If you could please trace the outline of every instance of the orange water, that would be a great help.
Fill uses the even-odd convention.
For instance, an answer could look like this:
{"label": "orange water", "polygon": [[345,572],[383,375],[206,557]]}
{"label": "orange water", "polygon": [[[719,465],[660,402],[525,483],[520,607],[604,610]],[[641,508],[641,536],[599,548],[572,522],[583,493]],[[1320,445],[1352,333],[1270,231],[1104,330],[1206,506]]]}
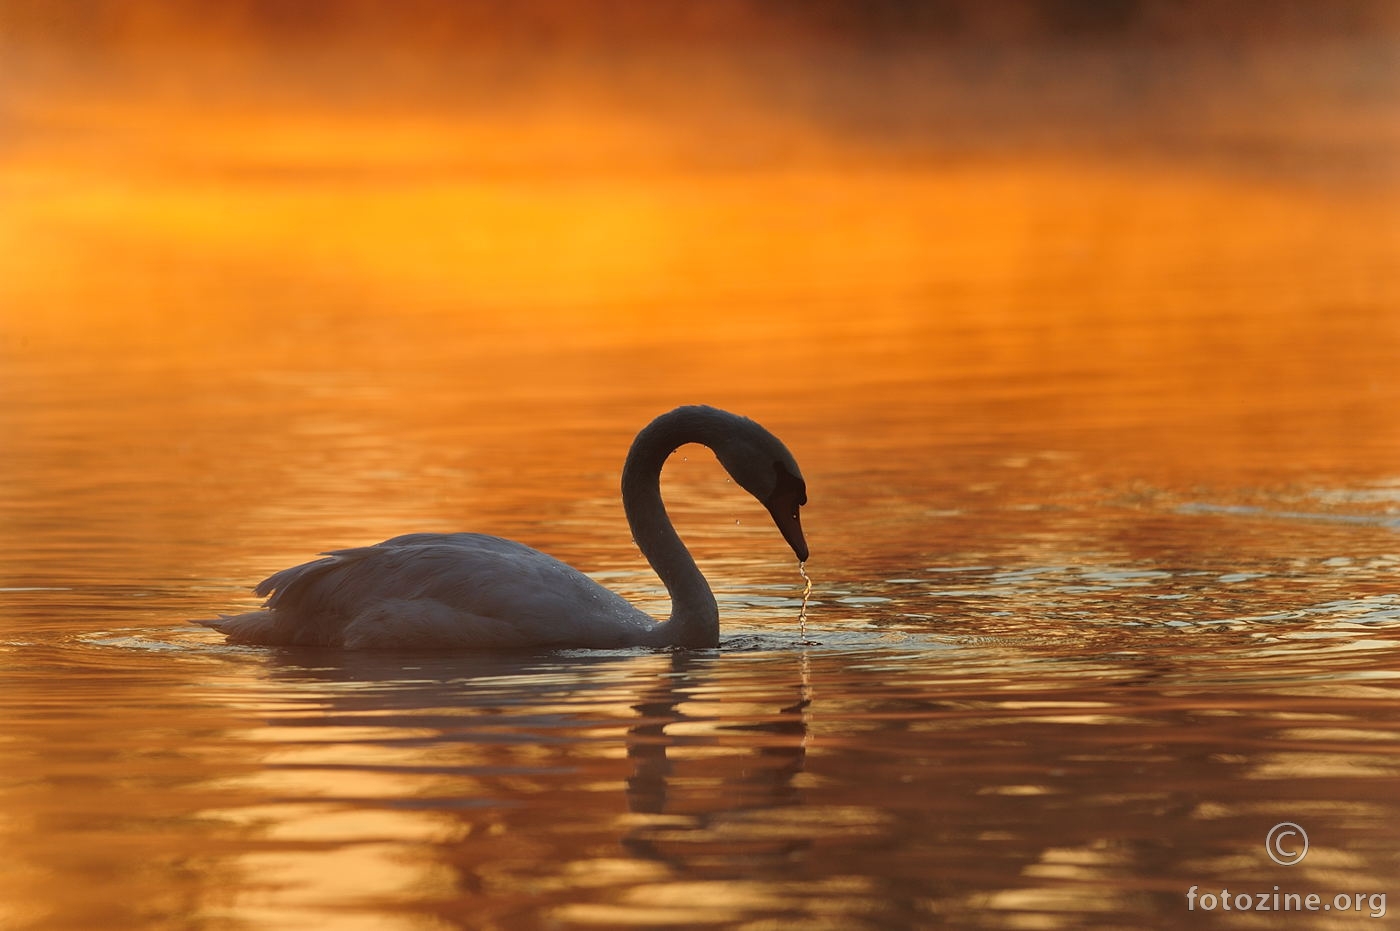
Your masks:
{"label": "orange water", "polygon": [[[12,138],[0,166],[0,928],[239,928],[828,927],[1190,925],[1185,891],[1396,892],[1397,662],[1400,658],[1400,194],[1386,172],[1349,176],[1308,146],[1274,138],[1268,164],[1212,157],[1207,132],[1185,153],[1034,147],[916,157],[831,142],[718,168],[645,153],[657,129],[614,114],[539,117],[528,132],[482,118],[190,105],[155,95],[30,90],[8,98]],[[251,584],[315,553],[415,530],[479,529],[527,541],[579,566],[660,615],[665,597],[628,538],[615,492],[633,432],[657,412],[692,401],[743,411],[777,432],[802,463],[813,586],[808,645],[798,643],[802,585],[769,518],[699,449],[682,450],[664,475],[672,514],[719,593],[725,638],[720,651],[486,657],[386,656],[233,648],[185,620],[252,606]],[[1278,821],[1304,825],[1312,845],[1304,863],[1284,869],[1266,858],[1262,839]],[[1395,156],[1389,128],[1357,118],[1339,142]],[[588,138],[585,163],[558,158],[555,144]]]}

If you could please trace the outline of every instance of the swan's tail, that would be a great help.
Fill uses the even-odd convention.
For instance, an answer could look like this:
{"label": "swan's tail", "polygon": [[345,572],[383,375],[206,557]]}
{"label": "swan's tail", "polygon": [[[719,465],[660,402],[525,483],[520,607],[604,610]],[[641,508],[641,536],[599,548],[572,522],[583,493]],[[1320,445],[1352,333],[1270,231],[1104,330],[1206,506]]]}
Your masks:
{"label": "swan's tail", "polygon": [[267,610],[259,610],[237,615],[222,615],[213,619],[192,619],[192,623],[213,629],[226,635],[230,643],[268,643],[277,642],[276,637],[279,632],[279,625],[272,612]]}
{"label": "swan's tail", "polygon": [[214,619],[198,619],[193,622],[226,634],[230,643],[280,645],[323,645],[340,644],[348,614],[339,607],[343,597],[344,574],[335,571],[376,551],[375,546],[326,553],[322,558],[277,572],[256,585],[254,595],[268,597],[262,609],[235,615],[223,615]]}

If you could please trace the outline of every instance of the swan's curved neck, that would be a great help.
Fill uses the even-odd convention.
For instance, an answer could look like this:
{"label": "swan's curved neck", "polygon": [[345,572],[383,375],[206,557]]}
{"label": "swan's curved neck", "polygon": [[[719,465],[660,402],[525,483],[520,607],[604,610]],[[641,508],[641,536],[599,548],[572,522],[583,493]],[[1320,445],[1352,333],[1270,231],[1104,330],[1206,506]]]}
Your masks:
{"label": "swan's curved neck", "polygon": [[712,446],[723,430],[702,410],[683,408],[657,418],[639,433],[629,451],[623,470],[621,487],[624,508],[634,540],[667,589],[673,603],[669,620],[657,626],[657,644],[704,648],[719,646],[718,608],[712,590],[668,518],[660,493],[660,474],[665,461],[679,446],[693,442]]}

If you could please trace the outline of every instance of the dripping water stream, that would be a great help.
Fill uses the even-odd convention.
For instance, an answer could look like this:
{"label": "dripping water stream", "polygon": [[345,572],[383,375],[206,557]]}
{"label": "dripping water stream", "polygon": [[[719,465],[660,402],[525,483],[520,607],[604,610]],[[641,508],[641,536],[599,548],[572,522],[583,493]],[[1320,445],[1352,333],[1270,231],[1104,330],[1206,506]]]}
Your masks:
{"label": "dripping water stream", "polygon": [[813,585],[810,577],[805,569],[805,561],[798,561],[798,571],[804,581],[804,586],[798,620],[799,624],[799,645],[812,645],[815,643],[807,638],[806,631],[806,625],[808,606]]}

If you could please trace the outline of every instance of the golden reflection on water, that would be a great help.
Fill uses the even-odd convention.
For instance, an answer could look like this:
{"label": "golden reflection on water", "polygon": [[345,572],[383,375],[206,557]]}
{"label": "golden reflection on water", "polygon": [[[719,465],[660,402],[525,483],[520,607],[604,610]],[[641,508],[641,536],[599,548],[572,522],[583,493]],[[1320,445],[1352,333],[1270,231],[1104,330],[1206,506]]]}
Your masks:
{"label": "golden reflection on water", "polygon": [[[1208,481],[1227,487],[1323,474],[1369,482],[1393,476],[1400,335],[1392,261],[1397,249],[1394,192],[1358,197],[1143,166],[1029,162],[902,168],[847,166],[708,176],[654,172],[637,177],[420,178],[398,165],[367,180],[310,183],[46,164],[39,153],[21,153],[6,205],[0,286],[11,365],[58,381],[10,383],[28,399],[6,417],[12,435],[36,437],[17,485],[164,480],[204,496],[210,524],[302,527],[309,539],[257,559],[260,569],[326,544],[387,537],[407,523],[431,521],[445,493],[460,493],[488,515],[514,513],[505,458],[557,465],[558,493],[577,498],[577,475],[613,468],[636,424],[677,401],[706,400],[752,411],[806,446],[805,460],[832,478],[812,502],[813,537],[829,559],[842,539],[824,539],[823,506],[880,511],[882,493],[902,498],[912,479],[904,449],[912,432],[928,437],[922,455],[986,473],[965,487],[980,495],[1015,473],[1094,488],[1141,478],[1167,489]],[[379,502],[344,522],[328,490]],[[133,532],[176,536],[158,505]],[[1009,450],[986,467],[982,446]],[[889,483],[847,479],[886,472]],[[573,468],[558,468],[561,442]]]}
{"label": "golden reflection on water", "polygon": [[[6,89],[0,172],[0,592],[8,617],[0,755],[0,923],[26,927],[537,927],[798,921],[846,928],[910,926],[996,914],[1024,926],[1134,925],[1180,912],[1178,881],[1203,876],[1270,884],[1251,838],[1287,814],[1320,826],[1319,851],[1297,874],[1320,889],[1383,884],[1393,856],[1395,541],[1400,425],[1400,197],[1392,180],[1122,151],[1003,147],[992,156],[891,152],[791,129],[789,157],[693,164],[654,122],[596,105],[518,117],[444,112],[38,91]],[[802,589],[762,509],[738,498],[709,458],[685,452],[667,467],[667,500],[719,591],[733,650],[696,660],[654,655],[479,668],[232,651],[176,624],[250,602],[249,583],[316,552],[418,529],[483,529],[536,543],[662,611],[616,511],[616,472],[633,431],[661,409],[692,400],[735,407],[777,429],[801,460],[811,488],[812,646],[792,655]],[[1350,139],[1391,136],[1338,118]]]}

